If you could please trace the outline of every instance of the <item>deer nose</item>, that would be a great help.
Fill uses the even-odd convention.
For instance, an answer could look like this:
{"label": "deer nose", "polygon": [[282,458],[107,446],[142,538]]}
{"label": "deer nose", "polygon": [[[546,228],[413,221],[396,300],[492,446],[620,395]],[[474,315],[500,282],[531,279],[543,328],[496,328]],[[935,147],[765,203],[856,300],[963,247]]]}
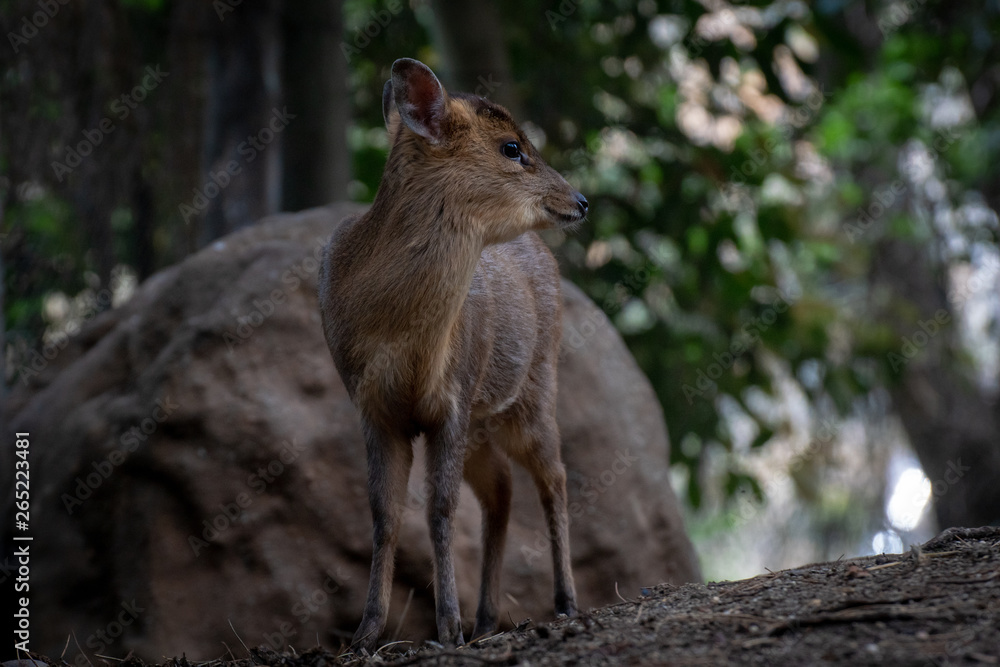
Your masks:
{"label": "deer nose", "polygon": [[574,195],[577,205],[580,211],[581,215],[586,215],[589,208],[589,204],[586,198],[579,192],[575,192]]}

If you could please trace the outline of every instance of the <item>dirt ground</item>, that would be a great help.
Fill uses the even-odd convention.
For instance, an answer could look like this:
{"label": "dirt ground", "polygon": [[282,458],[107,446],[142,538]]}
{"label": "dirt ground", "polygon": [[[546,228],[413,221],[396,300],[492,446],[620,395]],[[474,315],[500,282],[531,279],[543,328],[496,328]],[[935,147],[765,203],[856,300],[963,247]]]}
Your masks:
{"label": "dirt ground", "polygon": [[[643,591],[641,597],[546,624],[521,623],[518,628],[453,650],[428,645],[414,650],[405,643],[385,646],[372,657],[315,648],[300,654],[279,654],[267,649],[251,649],[248,659],[195,663],[177,657],[161,667],[325,667],[329,665],[548,665],[665,664],[678,666],[711,665],[873,665],[914,666],[1000,664],[1000,527],[953,529],[904,554],[848,559],[771,573],[745,580],[676,587],[663,584]],[[127,659],[114,667],[148,667],[136,659]]]}

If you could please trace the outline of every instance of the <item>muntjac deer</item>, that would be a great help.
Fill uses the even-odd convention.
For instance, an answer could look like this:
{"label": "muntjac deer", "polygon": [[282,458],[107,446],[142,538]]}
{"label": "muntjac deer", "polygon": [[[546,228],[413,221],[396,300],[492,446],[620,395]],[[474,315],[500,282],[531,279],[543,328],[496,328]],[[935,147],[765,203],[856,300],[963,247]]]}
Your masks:
{"label": "muntjac deer", "polygon": [[480,598],[473,637],[497,630],[498,589],[512,494],[509,458],[526,468],[538,488],[552,544],[556,613],[576,614],[576,598],[570,562],[565,474],[556,419],[556,373],[561,334],[561,300],[558,267],[551,253],[532,230],[571,226],[585,218],[588,201],[545,163],[505,109],[475,95],[447,94],[431,70],[417,60],[397,59],[383,91],[383,111],[392,146],[376,198],[367,213],[340,223],[326,248],[319,288],[324,333],[336,366],[358,410],[366,442],[369,496],[373,522],[373,558],[364,615],[351,646],[372,650],[386,625],[399,527],[413,455],[412,442],[421,432],[426,438],[427,480],[431,489],[427,509],[433,552],[437,628],[442,644],[464,643],[453,566],[454,517],[463,476],[482,506],[483,558]]}

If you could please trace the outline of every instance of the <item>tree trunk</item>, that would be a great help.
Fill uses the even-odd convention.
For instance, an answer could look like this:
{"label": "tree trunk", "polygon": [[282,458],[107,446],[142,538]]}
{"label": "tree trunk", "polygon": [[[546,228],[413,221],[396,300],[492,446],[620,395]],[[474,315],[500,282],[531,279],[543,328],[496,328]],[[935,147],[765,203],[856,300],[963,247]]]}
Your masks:
{"label": "tree trunk", "polygon": [[516,119],[523,119],[519,95],[511,75],[499,13],[492,0],[471,0],[467,2],[450,2],[446,0],[432,0],[434,20],[433,36],[443,55],[444,65],[440,74],[446,89],[476,94],[494,101],[508,108]]}
{"label": "tree trunk", "polygon": [[281,120],[275,122],[275,112],[281,100],[279,15],[273,0],[269,2],[245,3],[222,15],[215,27],[209,54],[206,123],[202,181],[198,190],[207,202],[201,241],[203,245],[234,230],[253,224],[266,215],[278,212],[281,200],[281,178],[282,138]]}
{"label": "tree trunk", "polygon": [[[166,85],[171,94],[162,100],[163,107],[173,125],[186,131],[173,134],[163,153],[164,170],[170,177],[166,183],[158,182],[153,190],[158,207],[156,215],[160,218],[160,207],[166,208],[170,224],[165,241],[157,244],[154,264],[160,268],[197,251],[203,238],[209,236],[202,231],[205,223],[204,212],[196,212],[184,218],[180,206],[192,204],[193,190],[203,188],[202,172],[205,161],[205,135],[210,124],[206,114],[209,54],[216,40],[214,34],[219,19],[212,7],[198,0],[185,0],[174,3],[170,15],[165,57],[166,67],[171,74]],[[172,224],[182,218],[184,224]]]}
{"label": "tree trunk", "polygon": [[[932,481],[935,509],[940,528],[982,526],[1000,521],[1000,488],[994,473],[1000,469],[1000,416],[996,405],[959,372],[960,362],[953,358],[954,319],[941,281],[936,280],[928,248],[901,241],[884,242],[877,248],[872,279],[876,288],[887,288],[892,303],[913,307],[917,313],[900,313],[886,319],[894,322],[901,340],[899,354],[889,359],[898,369],[898,382],[890,388],[894,404],[927,476]],[[934,323],[939,313],[947,313],[946,325]]]}
{"label": "tree trunk", "polygon": [[132,202],[134,225],[132,256],[138,279],[140,282],[152,275],[156,267],[154,241],[155,214],[153,189],[143,175],[140,169],[136,169],[133,184]]}
{"label": "tree trunk", "polygon": [[350,155],[346,135],[350,114],[347,62],[339,47],[343,37],[342,3],[338,0],[306,0],[287,4],[285,11],[284,36],[285,54],[283,76],[285,99],[290,113],[296,116],[285,131],[282,209],[293,211],[345,199],[350,175]]}

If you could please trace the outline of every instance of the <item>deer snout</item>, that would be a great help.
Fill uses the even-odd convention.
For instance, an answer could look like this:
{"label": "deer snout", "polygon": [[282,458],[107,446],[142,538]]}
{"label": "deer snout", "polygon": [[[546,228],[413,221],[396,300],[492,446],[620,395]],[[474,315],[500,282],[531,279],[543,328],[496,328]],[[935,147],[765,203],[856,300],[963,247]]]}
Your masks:
{"label": "deer snout", "polygon": [[[589,209],[589,204],[586,198],[580,193],[568,188],[562,192],[561,200],[558,204],[550,205],[545,205],[545,210],[557,227],[570,230],[584,219]],[[565,195],[568,189],[568,197]]]}
{"label": "deer snout", "polygon": [[561,229],[571,229],[585,218],[589,208],[589,202],[581,193],[577,191],[557,172],[546,165],[545,172],[548,177],[546,191],[541,203],[548,217],[547,223]]}

